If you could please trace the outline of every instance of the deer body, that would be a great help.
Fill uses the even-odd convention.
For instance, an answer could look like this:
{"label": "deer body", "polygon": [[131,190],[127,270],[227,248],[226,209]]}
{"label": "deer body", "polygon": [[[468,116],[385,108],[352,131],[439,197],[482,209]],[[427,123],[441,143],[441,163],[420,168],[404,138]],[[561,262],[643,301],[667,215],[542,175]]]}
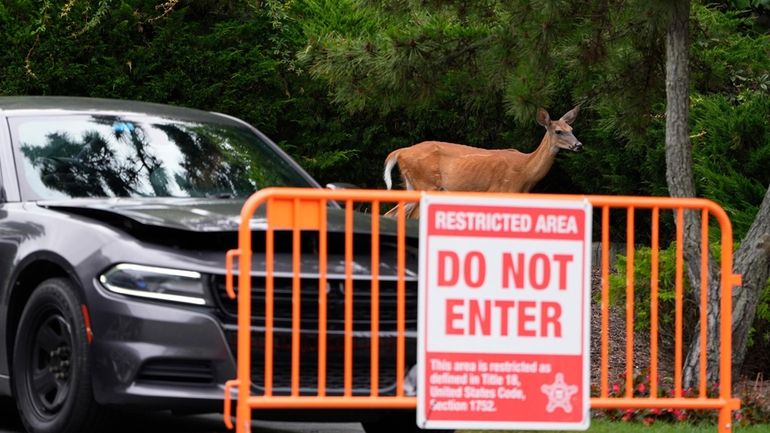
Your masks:
{"label": "deer body", "polygon": [[[385,160],[384,179],[389,190],[392,186],[391,171],[397,164],[407,190],[448,191],[501,192],[519,193],[530,191],[549,171],[559,150],[564,149],[576,151],[583,147],[574,135],[570,125],[577,115],[578,107],[575,107],[558,120],[552,121],[545,110],[539,109],[536,121],[546,128],[546,132],[537,149],[530,153],[523,153],[514,149],[489,150],[458,144],[435,141],[426,141],[391,152]],[[407,211],[410,217],[415,217],[415,206],[410,206]]]}
{"label": "deer body", "polygon": [[[526,154],[513,149],[491,150],[451,143],[432,141],[426,141],[392,152],[386,160],[385,182],[391,189],[390,171],[397,162],[402,177],[407,185],[407,189],[422,190],[471,191],[486,192],[527,192],[547,173],[554,161],[555,153],[542,146],[530,154]],[[452,173],[469,173],[467,177],[448,175]]]}

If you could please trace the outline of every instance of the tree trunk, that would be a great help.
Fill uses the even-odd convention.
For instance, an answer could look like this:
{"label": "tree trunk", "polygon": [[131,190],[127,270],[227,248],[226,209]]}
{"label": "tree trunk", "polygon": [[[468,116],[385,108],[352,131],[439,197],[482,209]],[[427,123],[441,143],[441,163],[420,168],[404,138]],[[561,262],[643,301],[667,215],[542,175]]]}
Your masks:
{"label": "tree trunk", "polygon": [[[666,172],[669,191],[672,197],[696,197],[692,168],[693,164],[691,144],[689,138],[689,24],[690,0],[673,0],[670,4],[670,20],[667,28],[666,45],[666,91],[667,99],[666,122]],[[701,253],[700,249],[701,229],[700,214],[687,211],[684,217],[684,243],[683,248],[688,276],[693,288],[697,306],[699,305],[701,277],[700,273]],[[717,317],[719,302],[719,283],[714,268],[709,260],[709,277],[708,297],[712,305],[709,312],[707,324],[709,348],[708,354],[716,353],[718,359],[718,340],[714,331],[719,330]],[[684,366],[684,386],[688,387],[697,384],[699,370],[700,324],[698,322],[694,340],[688,351]],[[709,376],[715,378],[718,372],[715,368],[709,368]],[[708,367],[716,365],[709,361]]]}
{"label": "tree trunk", "polygon": [[733,297],[732,340],[733,351],[732,358],[732,373],[734,378],[738,378],[746,356],[748,335],[754,319],[759,298],[770,276],[770,186],[765,195],[757,215],[736,253],[734,266],[735,272],[742,275],[742,286],[734,288]]}
{"label": "tree trunk", "polygon": [[[667,100],[666,123],[666,173],[669,190],[671,197],[696,197],[692,166],[692,152],[689,136],[689,24],[690,0],[673,0],[670,4],[671,18],[667,29],[666,46],[666,88]],[[766,193],[757,216],[735,255],[734,266],[735,272],[743,275],[742,286],[735,288],[733,294],[732,340],[733,346],[732,369],[733,378],[738,376],[746,356],[748,334],[753,322],[759,297],[770,276],[770,186]],[[720,270],[706,252],[709,261],[707,288],[707,381],[718,382],[719,349],[720,285]],[[701,227],[700,215],[696,212],[685,212],[683,249],[689,278],[697,305],[700,305]],[[694,338],[689,348],[683,367],[684,387],[696,386],[699,382],[700,346],[700,323],[696,323]]]}
{"label": "tree trunk", "polygon": [[[671,0],[671,17],[667,28],[666,47],[666,94],[667,98],[665,147],[666,146],[667,181],[671,196],[678,197],[695,197],[695,188],[692,169],[692,152],[689,137],[689,20],[690,0]],[[694,213],[688,213],[684,226],[690,229],[684,231],[688,241],[697,244],[698,232],[695,226],[699,224]]]}

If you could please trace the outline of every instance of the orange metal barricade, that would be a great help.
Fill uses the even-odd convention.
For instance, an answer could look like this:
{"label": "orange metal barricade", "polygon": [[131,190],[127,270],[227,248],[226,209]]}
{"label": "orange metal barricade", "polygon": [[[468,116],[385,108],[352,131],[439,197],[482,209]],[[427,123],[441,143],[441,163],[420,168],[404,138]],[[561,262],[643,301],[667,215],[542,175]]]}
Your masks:
{"label": "orange metal barricade", "polygon": [[[226,382],[224,414],[226,425],[232,429],[231,398],[237,388],[236,433],[250,432],[252,409],[414,409],[417,399],[405,390],[407,340],[406,253],[407,249],[406,220],[403,206],[399,207],[395,220],[379,216],[382,205],[417,203],[423,193],[412,191],[299,189],[295,188],[268,188],[249,197],[242,210],[238,249],[227,252],[227,286],[228,295],[235,299],[234,278],[238,273],[238,312],[237,379]],[[731,334],[732,288],[740,283],[740,276],[732,273],[732,227],[724,210],[710,200],[660,197],[508,195],[517,198],[535,197],[563,200],[590,200],[601,229],[601,351],[599,395],[590,399],[592,409],[718,409],[718,432],[725,433],[731,430],[732,411],[739,408],[740,401],[731,396]],[[695,397],[683,395],[682,380],[684,265],[682,248],[685,211],[700,211],[702,226],[701,248],[708,249],[710,218],[717,222],[720,236],[720,346],[718,396],[708,395],[705,380],[701,380]],[[608,376],[610,345],[608,334],[610,315],[610,214],[621,212],[626,219],[626,345],[612,350],[624,350],[626,359],[625,392],[621,397],[611,395]],[[675,337],[672,396],[658,396],[660,387],[658,292],[661,211],[673,212],[676,222]],[[649,213],[651,229],[649,234],[651,253],[650,309],[649,397],[634,396],[634,260],[637,211]],[[313,233],[313,249],[318,254],[310,273],[317,296],[317,325],[312,332],[317,336],[312,353],[317,353],[312,387],[300,378],[304,343],[301,337],[302,283],[307,274],[300,260],[304,233]],[[343,275],[341,291],[344,297],[344,328],[335,330],[342,340],[342,386],[331,392],[327,382],[329,342],[327,290],[330,265]],[[395,336],[394,347],[380,348],[380,315],[385,312],[380,304],[381,274],[381,223],[395,224],[396,272],[390,276],[396,286],[387,288],[396,297],[390,313],[396,324],[388,333]],[[357,277],[353,266],[355,217],[354,205],[369,205],[366,231],[370,232],[368,257],[372,263],[368,290],[370,303],[368,312],[354,311],[354,283]],[[290,297],[291,323],[282,323],[283,331],[290,334],[289,341],[277,342],[275,318],[276,293],[275,278],[287,272],[276,270],[276,248],[285,261],[290,261]],[[700,319],[700,378],[706,374],[708,255],[702,255],[699,315]],[[354,367],[354,316],[368,316],[369,354],[368,371],[360,373]],[[330,264],[327,212],[331,203],[340,203],[344,217],[344,239],[334,265]],[[380,391],[381,354],[393,350],[395,366],[390,366],[396,385],[386,393]],[[256,274],[264,279],[264,304],[259,324],[255,322],[252,311],[252,279]],[[253,268],[252,228],[256,223],[265,232],[263,269]],[[279,386],[274,383],[276,368],[290,371],[290,382]],[[368,376],[368,392],[354,391],[354,379],[362,375]],[[276,366],[276,349],[279,345],[288,354],[287,365]],[[277,245],[276,233],[289,234],[280,240],[291,245]],[[465,195],[503,197],[507,195],[473,193]],[[252,367],[255,362],[262,371],[255,372]],[[254,219],[258,208],[265,213]],[[259,377],[259,386],[255,388],[254,377]],[[237,272],[233,267],[237,256]]]}

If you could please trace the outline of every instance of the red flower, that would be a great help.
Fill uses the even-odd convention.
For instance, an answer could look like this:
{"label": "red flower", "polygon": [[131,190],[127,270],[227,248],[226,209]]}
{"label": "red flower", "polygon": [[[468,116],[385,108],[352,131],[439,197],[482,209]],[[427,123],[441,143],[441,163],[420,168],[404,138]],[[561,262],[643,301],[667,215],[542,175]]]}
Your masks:
{"label": "red flower", "polygon": [[675,417],[678,421],[684,421],[686,418],[686,414],[683,410],[677,409],[676,408],[673,412],[673,413]]}

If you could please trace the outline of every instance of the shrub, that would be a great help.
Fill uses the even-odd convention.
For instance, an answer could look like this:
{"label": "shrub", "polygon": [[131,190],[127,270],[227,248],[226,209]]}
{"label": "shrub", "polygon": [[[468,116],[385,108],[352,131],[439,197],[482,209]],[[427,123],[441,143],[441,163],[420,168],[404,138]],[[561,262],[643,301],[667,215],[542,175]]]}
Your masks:
{"label": "shrub", "polygon": [[[669,422],[673,423],[686,422],[694,424],[698,424],[706,422],[713,423],[717,421],[718,414],[717,410],[661,408],[651,409],[598,409],[593,411],[594,418],[629,422],[641,422],[648,425],[657,422]],[[770,422],[770,398],[765,394],[763,382],[757,382],[753,385],[740,387],[737,391],[736,396],[741,399],[741,408],[734,412],[734,421],[740,425],[758,424]],[[644,371],[633,378],[633,398],[644,398],[650,396],[650,377],[648,372]],[[625,397],[626,392],[625,383],[625,372],[618,376],[618,381],[610,384],[608,397],[613,398]],[[657,396],[664,398],[674,398],[674,388],[670,382],[664,381],[658,385]],[[719,394],[719,385],[711,382],[706,389],[706,395],[710,398],[716,398]],[[692,388],[681,389],[681,396],[685,398],[697,398],[700,390]],[[599,391],[596,386],[592,386],[592,396],[599,396]]]}
{"label": "shrub", "polygon": [[[673,242],[666,247],[659,250],[658,283],[658,315],[659,335],[665,340],[673,341],[675,326],[675,296],[676,246]],[[651,291],[652,251],[651,247],[640,247],[635,250],[634,257],[634,324],[636,331],[649,330],[651,325]],[[626,299],[626,288],[627,256],[619,255],[617,259],[617,270],[609,275],[611,301],[620,306],[625,305]],[[691,290],[685,274],[683,276],[683,287],[684,299],[683,318],[685,323],[697,323],[697,306],[690,295]],[[683,328],[685,344],[688,340],[693,331]]]}
{"label": "shrub", "polygon": [[[658,331],[663,345],[673,343],[675,326],[675,276],[676,244],[672,242],[667,247],[659,249],[658,291],[659,295],[658,310]],[[747,359],[744,365],[744,374],[769,373],[770,347],[770,281],[764,288],[757,307],[755,319],[749,337],[748,350],[755,355]],[[637,248],[634,255],[634,330],[641,331],[650,330],[651,306],[651,291],[652,249],[646,246]],[[685,271],[683,277],[683,324],[683,345],[688,345],[695,331],[694,327],[685,325],[697,323],[699,316],[699,308],[695,301]],[[611,303],[624,307],[626,299],[626,286],[627,256],[618,255],[616,269],[609,277]],[[720,253],[720,244],[711,244],[711,256],[718,257]]]}

